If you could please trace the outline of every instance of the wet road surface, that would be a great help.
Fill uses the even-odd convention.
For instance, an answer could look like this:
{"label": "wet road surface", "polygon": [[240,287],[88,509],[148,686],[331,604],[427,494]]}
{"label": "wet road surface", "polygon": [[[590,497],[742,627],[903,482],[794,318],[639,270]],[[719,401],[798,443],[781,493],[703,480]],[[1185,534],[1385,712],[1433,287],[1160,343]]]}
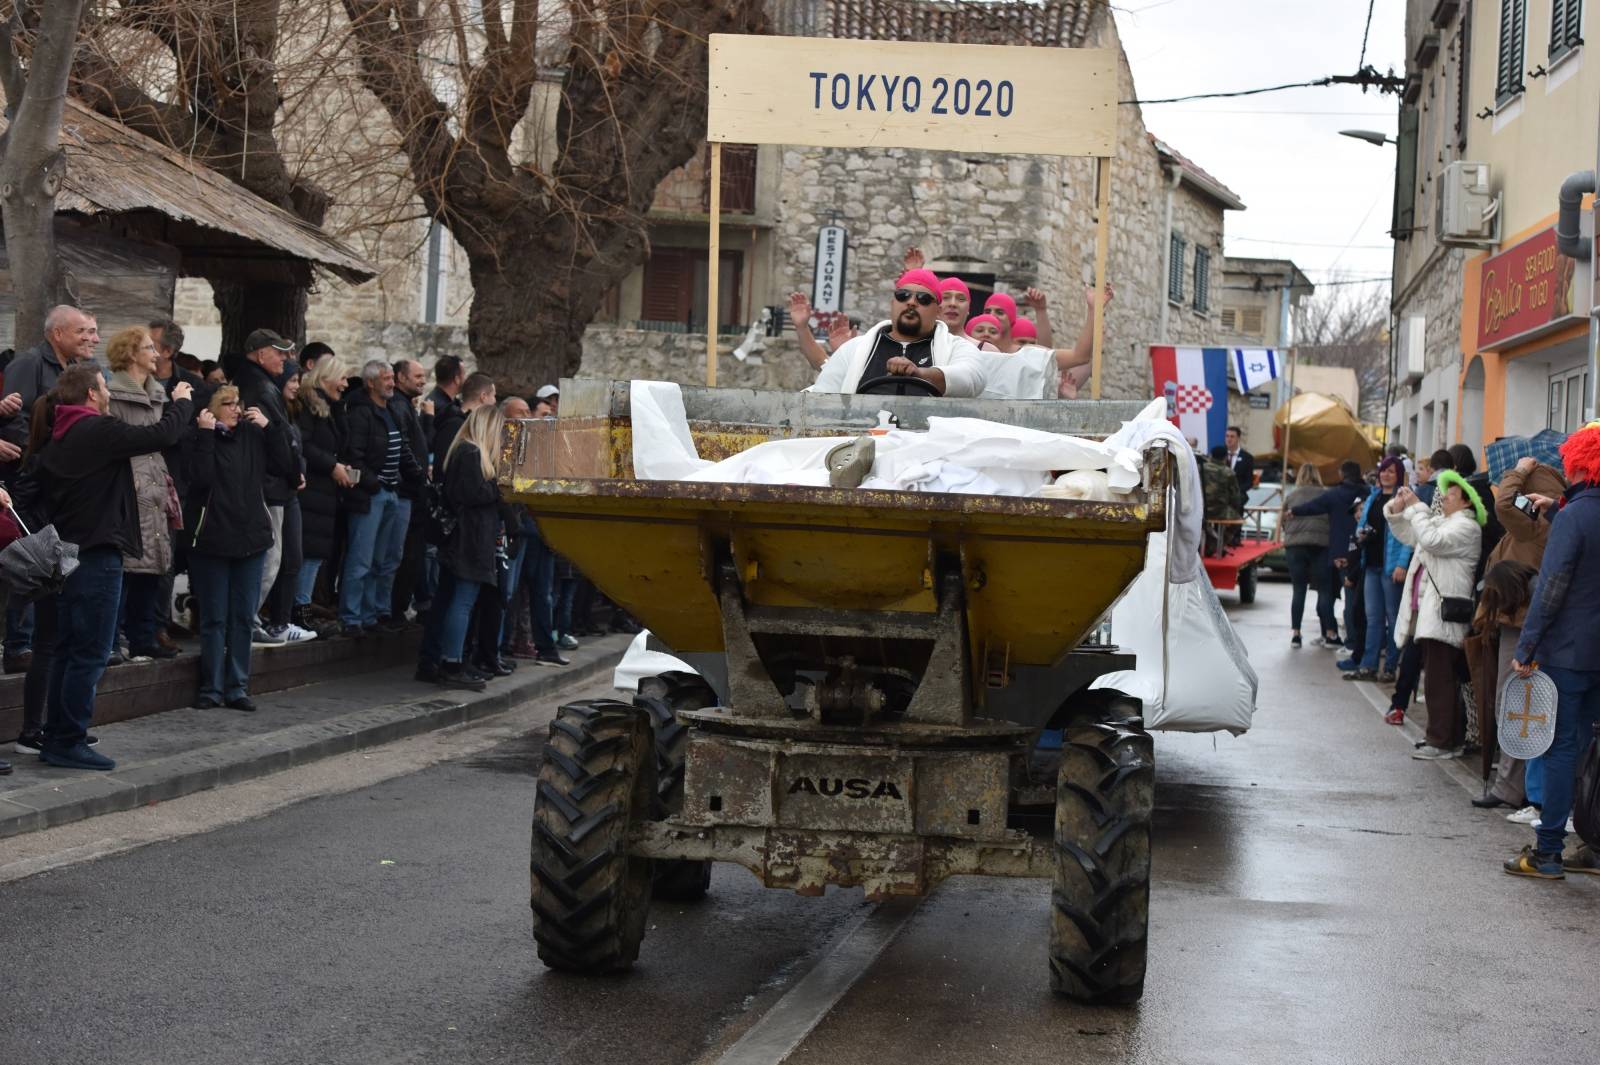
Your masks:
{"label": "wet road surface", "polygon": [[1468,806],[1469,792],[1437,765],[1410,760],[1410,742],[1335,673],[1329,652],[1287,647],[1287,588],[1265,584],[1254,607],[1228,606],[1262,678],[1257,727],[1244,738],[1160,735],[1149,980],[1139,1007],[1089,1010],[1052,997],[1046,984],[1046,882],[954,879],[923,902],[872,907],[850,890],[811,900],[760,889],[744,870],[718,866],[710,899],[692,906],[657,904],[636,973],[592,982],[546,972],[532,953],[526,898],[527,836],[536,735],[343,793],[313,797],[248,820],[0,884],[0,1062],[522,1062],[799,1063],[1128,1062],[1173,1063],[1594,1061],[1600,1022],[1593,946],[1600,877],[1529,883],[1504,876],[1497,865],[1532,833]]}

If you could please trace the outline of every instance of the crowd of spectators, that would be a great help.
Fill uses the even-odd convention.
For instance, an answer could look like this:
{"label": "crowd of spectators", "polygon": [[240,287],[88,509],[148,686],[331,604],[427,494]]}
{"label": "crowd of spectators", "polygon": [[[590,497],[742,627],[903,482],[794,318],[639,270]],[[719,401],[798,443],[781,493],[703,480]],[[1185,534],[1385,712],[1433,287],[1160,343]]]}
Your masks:
{"label": "crowd of spectators", "polygon": [[[78,566],[55,596],[5,603],[4,670],[25,675],[23,726],[12,747],[58,767],[111,769],[89,730],[97,682],[109,666],[177,657],[182,639],[199,639],[198,708],[255,711],[249,690],[252,650],[322,639],[353,639],[423,627],[417,680],[474,691],[514,670],[519,659],[559,668],[582,635],[599,634],[588,602],[574,610],[583,581],[543,544],[527,512],[502,500],[492,466],[505,418],[554,417],[561,397],[553,385],[528,398],[498,398],[494,380],[444,355],[429,374],[417,360],[353,362],[320,342],[297,346],[268,328],[250,332],[240,353],[211,366],[183,353],[184,330],[166,317],[116,333],[97,362],[100,339],[94,317],[65,305],[49,312],[43,342],[5,363],[0,413],[0,542],[48,525],[78,550]],[[613,610],[611,626],[636,632],[630,620]]]}
{"label": "crowd of spectators", "polygon": [[[1480,809],[1507,808],[1509,820],[1535,827],[1535,840],[1503,865],[1513,875],[1553,879],[1572,872],[1600,874],[1600,857],[1585,843],[1564,851],[1580,754],[1600,717],[1600,628],[1592,623],[1593,604],[1600,600],[1600,425],[1599,421],[1569,436],[1560,451],[1561,469],[1525,454],[1492,485],[1472,449],[1460,443],[1413,464],[1403,447],[1394,446],[1372,472],[1344,462],[1337,485],[1325,486],[1316,466],[1302,466],[1288,492],[1282,532],[1292,577],[1291,646],[1301,648],[1305,599],[1315,589],[1319,632],[1311,644],[1342,653],[1335,662],[1345,681],[1390,685],[1387,722],[1403,726],[1420,687],[1427,729],[1411,756],[1421,760],[1455,759],[1489,744],[1498,694],[1512,672],[1527,677],[1536,667],[1550,677],[1558,693],[1554,740],[1545,755],[1525,762],[1504,753],[1481,759],[1486,790],[1472,804]],[[1334,605],[1343,599],[1343,631]]]}

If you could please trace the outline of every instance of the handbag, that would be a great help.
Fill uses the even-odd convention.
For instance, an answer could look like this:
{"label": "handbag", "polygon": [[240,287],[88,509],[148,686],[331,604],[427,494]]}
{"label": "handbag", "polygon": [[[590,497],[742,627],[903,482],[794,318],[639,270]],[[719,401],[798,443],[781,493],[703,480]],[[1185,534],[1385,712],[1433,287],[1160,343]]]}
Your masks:
{"label": "handbag", "polygon": [[1441,619],[1447,623],[1471,624],[1474,611],[1472,599],[1467,597],[1444,596],[1431,576],[1424,567],[1423,572],[1441,599]]}

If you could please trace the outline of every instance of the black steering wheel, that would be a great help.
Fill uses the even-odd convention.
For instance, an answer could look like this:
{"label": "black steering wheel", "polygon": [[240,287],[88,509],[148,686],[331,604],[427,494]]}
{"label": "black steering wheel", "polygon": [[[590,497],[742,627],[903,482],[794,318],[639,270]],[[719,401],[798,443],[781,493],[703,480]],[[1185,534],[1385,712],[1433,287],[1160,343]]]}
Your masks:
{"label": "black steering wheel", "polygon": [[938,397],[944,395],[935,384],[917,376],[888,374],[874,378],[861,383],[856,390],[856,394],[895,395],[899,396],[922,395]]}

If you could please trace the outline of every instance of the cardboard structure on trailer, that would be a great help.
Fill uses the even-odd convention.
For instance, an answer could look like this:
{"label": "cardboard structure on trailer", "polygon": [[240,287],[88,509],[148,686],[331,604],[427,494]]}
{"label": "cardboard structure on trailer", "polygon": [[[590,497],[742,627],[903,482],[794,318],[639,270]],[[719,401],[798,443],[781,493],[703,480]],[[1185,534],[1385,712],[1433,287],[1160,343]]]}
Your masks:
{"label": "cardboard structure on trailer", "polygon": [[[1117,145],[1117,58],[1114,50],[938,44],[824,38],[712,34],[709,47],[708,138],[711,147],[708,262],[720,262],[721,144],[792,144],[852,148],[891,148],[1090,157],[1097,159],[1096,291],[1104,292],[1109,230],[1110,162]],[[708,270],[707,385],[716,385],[719,270]],[[1100,398],[1104,301],[1096,301],[1093,332],[1092,394]]]}

